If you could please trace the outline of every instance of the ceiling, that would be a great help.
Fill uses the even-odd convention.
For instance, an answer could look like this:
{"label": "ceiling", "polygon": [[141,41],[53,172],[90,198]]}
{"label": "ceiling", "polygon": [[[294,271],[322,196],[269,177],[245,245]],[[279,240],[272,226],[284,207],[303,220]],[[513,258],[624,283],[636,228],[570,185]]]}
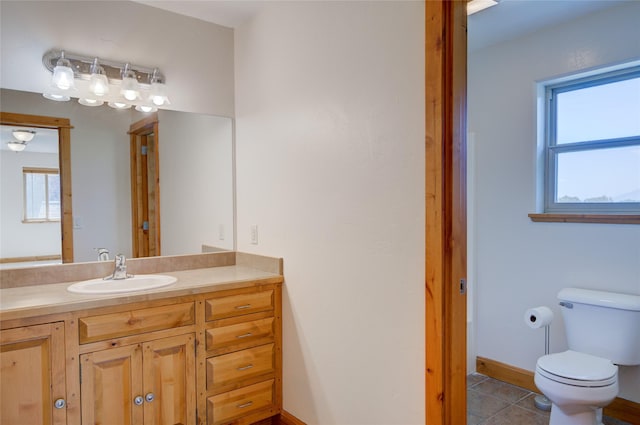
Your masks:
{"label": "ceiling", "polygon": [[[469,17],[468,31],[469,37],[468,47],[471,51],[534,32],[548,26],[554,26],[589,13],[615,6],[630,0],[500,0],[499,4]],[[168,1],[158,0],[133,0],[140,3],[225,26],[235,28],[250,20],[270,0],[201,0],[197,1],[183,0]]]}

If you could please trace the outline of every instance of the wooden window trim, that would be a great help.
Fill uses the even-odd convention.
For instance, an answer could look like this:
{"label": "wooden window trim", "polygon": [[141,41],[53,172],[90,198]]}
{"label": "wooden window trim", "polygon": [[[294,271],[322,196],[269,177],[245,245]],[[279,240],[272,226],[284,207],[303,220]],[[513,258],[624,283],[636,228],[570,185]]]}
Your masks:
{"label": "wooden window trim", "polygon": [[640,224],[640,215],[607,214],[578,214],[556,213],[530,213],[528,215],[532,222],[550,222],[573,223],[590,223],[613,224]]}

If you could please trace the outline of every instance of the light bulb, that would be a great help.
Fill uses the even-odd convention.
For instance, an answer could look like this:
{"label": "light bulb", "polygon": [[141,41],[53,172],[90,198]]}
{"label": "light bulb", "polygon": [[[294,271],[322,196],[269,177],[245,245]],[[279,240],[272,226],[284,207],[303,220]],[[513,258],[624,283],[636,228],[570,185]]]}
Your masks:
{"label": "light bulb", "polygon": [[136,78],[135,73],[131,70],[126,70],[123,74],[121,89],[120,93],[121,93],[126,100],[132,101],[138,98],[139,92],[139,84]]}
{"label": "light bulb", "polygon": [[150,99],[155,106],[160,106],[170,103],[166,94],[166,87],[164,83],[156,82],[152,82],[150,90]]}
{"label": "light bulb", "polygon": [[71,63],[70,61],[64,58],[64,52],[61,56],[57,62],[55,67],[54,67],[52,79],[52,84],[59,89],[64,90],[75,89],[74,74]]}
{"label": "light bulb", "polygon": [[99,96],[103,96],[109,93],[109,89],[108,80],[105,74],[93,73],[90,78],[90,82],[89,89],[94,95]]}

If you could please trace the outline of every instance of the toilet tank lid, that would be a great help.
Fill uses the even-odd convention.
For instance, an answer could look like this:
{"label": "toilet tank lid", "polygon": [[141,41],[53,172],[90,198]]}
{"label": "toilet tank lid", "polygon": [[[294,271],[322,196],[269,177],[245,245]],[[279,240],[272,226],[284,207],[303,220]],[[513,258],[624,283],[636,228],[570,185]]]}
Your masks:
{"label": "toilet tank lid", "polygon": [[562,301],[566,301],[585,304],[594,305],[618,309],[636,311],[640,311],[640,295],[635,295],[601,291],[576,288],[564,288],[558,293],[557,298]]}

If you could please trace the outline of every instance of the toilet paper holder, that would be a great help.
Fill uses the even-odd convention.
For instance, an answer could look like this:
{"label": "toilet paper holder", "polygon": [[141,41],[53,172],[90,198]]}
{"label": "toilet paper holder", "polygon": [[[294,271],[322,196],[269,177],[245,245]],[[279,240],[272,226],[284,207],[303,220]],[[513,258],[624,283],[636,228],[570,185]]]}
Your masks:
{"label": "toilet paper holder", "polygon": [[[553,314],[549,308],[543,306],[530,309],[525,313],[525,321],[531,328],[536,329],[540,327],[544,327],[545,333],[545,355],[550,354],[550,335],[549,328],[550,324],[553,319]],[[539,409],[545,411],[550,411],[552,406],[551,401],[544,395],[537,395],[534,399],[534,405]],[[573,308],[573,305],[569,305],[563,306],[569,308]]]}

